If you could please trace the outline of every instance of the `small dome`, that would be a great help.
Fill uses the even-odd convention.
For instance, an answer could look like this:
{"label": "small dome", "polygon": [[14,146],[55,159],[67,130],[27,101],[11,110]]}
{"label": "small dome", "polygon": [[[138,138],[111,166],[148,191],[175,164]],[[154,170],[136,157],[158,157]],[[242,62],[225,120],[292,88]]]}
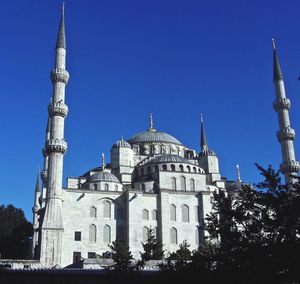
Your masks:
{"label": "small dome", "polygon": [[98,172],[90,176],[88,179],[89,182],[98,182],[102,181],[111,182],[120,183],[120,182],[116,176],[109,172],[105,172],[100,171],[102,172]]}
{"label": "small dome", "polygon": [[126,141],[122,139],[117,141],[113,144],[112,148],[131,148],[131,145]]}
{"label": "small dome", "polygon": [[172,155],[166,154],[168,155],[164,155],[158,156],[149,161],[144,164],[147,165],[145,164],[159,163],[176,163],[193,164],[190,161],[184,158],[177,155]]}
{"label": "small dome", "polygon": [[182,145],[182,144],[179,140],[172,136],[168,134],[163,132],[153,131],[146,131],[138,133],[129,139],[128,140],[129,143],[131,144],[147,142],[165,142],[169,143]]}

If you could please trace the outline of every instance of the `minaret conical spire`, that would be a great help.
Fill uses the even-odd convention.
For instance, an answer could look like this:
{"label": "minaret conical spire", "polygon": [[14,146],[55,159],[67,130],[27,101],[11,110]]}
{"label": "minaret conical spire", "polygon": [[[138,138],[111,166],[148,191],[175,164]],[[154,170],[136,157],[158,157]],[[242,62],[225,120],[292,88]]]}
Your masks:
{"label": "minaret conical spire", "polygon": [[62,48],[66,49],[65,29],[64,18],[64,7],[65,3],[63,1],[62,6],[62,10],[60,23],[59,28],[57,39],[56,45],[56,49],[58,48]]}
{"label": "minaret conical spire", "polygon": [[37,177],[36,181],[35,192],[40,192],[40,171],[38,171]]}
{"label": "minaret conical spire", "polygon": [[236,168],[237,176],[237,180],[238,182],[242,182],[241,178],[240,169],[239,165],[237,163]]}
{"label": "minaret conical spire", "polygon": [[283,75],[279,61],[278,55],[276,49],[275,40],[273,37],[272,41],[273,51],[273,80],[275,81],[279,80],[283,80]]}
{"label": "minaret conical spire", "polygon": [[203,117],[201,113],[200,117],[201,121],[201,150],[203,151],[208,149],[207,141],[205,132],[204,123]]}

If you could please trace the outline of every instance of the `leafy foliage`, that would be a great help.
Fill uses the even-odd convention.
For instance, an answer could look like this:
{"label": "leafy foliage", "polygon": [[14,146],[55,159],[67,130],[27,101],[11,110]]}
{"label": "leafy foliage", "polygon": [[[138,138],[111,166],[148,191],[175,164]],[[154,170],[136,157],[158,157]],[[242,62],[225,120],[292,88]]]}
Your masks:
{"label": "leafy foliage", "polygon": [[133,266],[131,264],[133,258],[131,252],[129,251],[129,247],[125,246],[123,242],[119,240],[115,240],[109,247],[112,251],[112,258],[115,263],[113,266],[114,270],[120,272],[128,272],[133,270]]}
{"label": "leafy foliage", "polygon": [[142,243],[143,249],[145,250],[141,254],[142,261],[155,260],[160,260],[163,258],[164,252],[162,248],[162,244],[158,243],[155,237],[155,233],[153,229],[151,228],[149,228],[147,232],[147,239],[145,243]]}
{"label": "leafy foliage", "polygon": [[[250,274],[286,275],[288,277],[295,277],[298,273],[296,264],[300,261],[300,191],[299,184],[294,185],[294,189],[290,190],[285,186],[281,184],[281,180],[279,172],[274,171],[270,165],[267,170],[258,165],[256,165],[264,179],[261,183],[257,184],[256,187],[249,185],[243,185],[241,190],[237,196],[233,197],[221,191],[214,194],[213,212],[206,219],[206,224],[205,229],[210,233],[206,243],[211,247],[211,255],[206,255],[209,265],[208,269],[218,271],[232,271]],[[196,254],[202,261],[205,254],[203,248],[200,248]],[[214,263],[208,260],[214,258]]]}
{"label": "leafy foliage", "polygon": [[17,208],[12,205],[6,205],[8,206],[0,205],[0,250],[1,258],[16,259],[24,259],[29,258],[32,233],[33,233],[32,224],[26,220],[23,210]]}

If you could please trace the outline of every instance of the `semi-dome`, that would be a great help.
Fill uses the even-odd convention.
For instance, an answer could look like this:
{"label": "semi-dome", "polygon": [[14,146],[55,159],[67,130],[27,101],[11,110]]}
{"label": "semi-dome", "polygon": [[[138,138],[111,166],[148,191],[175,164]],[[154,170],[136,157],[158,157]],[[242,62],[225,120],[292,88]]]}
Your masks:
{"label": "semi-dome", "polygon": [[168,134],[163,132],[153,131],[145,131],[136,134],[127,141],[131,144],[135,144],[149,142],[155,142],[170,143],[175,144],[182,145],[182,144],[179,140],[172,136]]}
{"label": "semi-dome", "polygon": [[146,164],[159,163],[178,163],[189,164],[193,164],[190,161],[180,156],[176,155],[164,154],[166,155],[161,155],[156,157],[145,163],[146,166]]}
{"label": "semi-dome", "polygon": [[112,148],[131,148],[131,145],[126,141],[122,139],[117,141],[113,144]]}
{"label": "semi-dome", "polygon": [[113,174],[109,172],[103,171],[99,172],[98,172],[90,176],[88,179],[89,182],[98,182],[102,181],[111,182],[120,183],[119,179]]}

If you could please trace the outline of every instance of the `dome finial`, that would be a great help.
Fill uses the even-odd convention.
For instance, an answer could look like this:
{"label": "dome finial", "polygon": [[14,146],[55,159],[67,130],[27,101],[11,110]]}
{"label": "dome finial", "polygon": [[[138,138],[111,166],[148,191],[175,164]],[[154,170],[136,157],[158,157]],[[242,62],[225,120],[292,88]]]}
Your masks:
{"label": "dome finial", "polygon": [[105,169],[105,156],[103,152],[102,154],[102,169],[103,173]]}
{"label": "dome finial", "polygon": [[150,126],[148,130],[149,131],[156,131],[156,130],[153,126],[153,119],[152,112],[150,112]]}
{"label": "dome finial", "polygon": [[237,179],[238,182],[242,182],[240,172],[240,168],[238,164],[236,165]]}

